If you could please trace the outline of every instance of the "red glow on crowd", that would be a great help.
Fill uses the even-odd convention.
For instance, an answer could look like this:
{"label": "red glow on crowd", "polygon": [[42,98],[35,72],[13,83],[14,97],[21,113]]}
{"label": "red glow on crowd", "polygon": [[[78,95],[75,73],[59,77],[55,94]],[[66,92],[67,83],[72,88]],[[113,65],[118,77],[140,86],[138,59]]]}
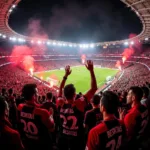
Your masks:
{"label": "red glow on crowd", "polygon": [[33,68],[30,68],[29,70],[31,75],[33,75]]}
{"label": "red glow on crowd", "polygon": [[133,48],[126,48],[122,54],[123,55],[122,60],[124,64],[125,62],[134,52]]}
{"label": "red glow on crowd", "polygon": [[126,59],[126,57],[124,55],[122,58],[123,65],[125,63]]}
{"label": "red glow on crowd", "polygon": [[120,70],[121,70],[121,62],[119,61],[117,61],[115,66]]}

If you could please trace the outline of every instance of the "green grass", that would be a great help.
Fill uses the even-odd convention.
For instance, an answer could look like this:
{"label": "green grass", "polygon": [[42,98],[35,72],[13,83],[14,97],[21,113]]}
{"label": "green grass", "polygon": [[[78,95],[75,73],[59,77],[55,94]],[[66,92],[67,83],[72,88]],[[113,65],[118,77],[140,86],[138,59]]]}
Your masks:
{"label": "green grass", "polygon": [[[71,67],[72,71],[71,75],[68,78],[66,82],[66,84],[67,84],[71,83],[75,85],[77,93],[79,92],[83,92],[83,93],[87,91],[90,87],[90,74],[88,70],[83,66],[78,66],[80,67]],[[108,76],[115,76],[115,74],[119,71],[117,70],[101,68],[96,68],[94,69],[95,73],[98,87],[101,87],[105,83],[107,75]],[[40,78],[42,76],[43,76],[43,80],[46,80],[47,76],[48,77],[60,80],[58,81],[61,81],[65,73],[65,70],[55,70],[53,71],[45,72],[35,73],[34,75]]]}

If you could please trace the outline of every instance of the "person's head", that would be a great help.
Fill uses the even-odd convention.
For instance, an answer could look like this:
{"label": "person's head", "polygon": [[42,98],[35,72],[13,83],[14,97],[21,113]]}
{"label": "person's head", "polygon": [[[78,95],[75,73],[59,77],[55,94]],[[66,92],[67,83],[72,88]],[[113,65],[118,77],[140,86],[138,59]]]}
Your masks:
{"label": "person's head", "polygon": [[100,99],[101,97],[99,95],[95,94],[92,99],[91,102],[93,107],[98,107],[100,103]]}
{"label": "person's head", "polygon": [[6,94],[6,89],[4,88],[2,88],[2,94]]}
{"label": "person's head", "polygon": [[14,92],[13,96],[16,98],[17,96]]}
{"label": "person's head", "polygon": [[143,88],[142,86],[143,94],[143,98],[148,98],[149,94],[149,89],[148,88],[144,86]]}
{"label": "person's head", "polygon": [[101,90],[100,92],[100,96],[102,96],[103,92]]}
{"label": "person's head", "polygon": [[55,105],[56,103],[56,98],[57,97],[53,96],[52,101]]}
{"label": "person's head", "polygon": [[140,102],[143,96],[143,92],[141,88],[137,86],[134,86],[130,88],[127,96],[127,104],[137,103],[141,103]]}
{"label": "person's head", "polygon": [[69,84],[65,86],[64,91],[64,95],[67,100],[74,100],[74,99],[76,95],[76,90],[73,84]]}
{"label": "person's head", "polygon": [[101,100],[100,101],[100,109],[103,114],[104,112],[108,114],[114,114],[118,111],[119,103],[119,98],[118,97],[114,92],[110,91],[105,91],[102,96]]}
{"label": "person's head", "polygon": [[11,87],[8,91],[8,94],[11,95],[13,94],[13,89]]}
{"label": "person's head", "polygon": [[8,104],[6,102],[4,97],[0,96],[0,119],[6,118],[5,117],[5,115],[8,115],[8,109],[9,111]]}
{"label": "person's head", "polygon": [[79,92],[79,95],[82,96],[82,92]]}
{"label": "person's head", "polygon": [[42,95],[42,101],[45,101],[46,100],[46,96],[44,95]]}
{"label": "person's head", "polygon": [[22,90],[22,94],[25,99],[25,100],[29,101],[33,101],[37,100],[38,94],[38,92],[36,84],[28,84],[24,85],[24,86]]}
{"label": "person's head", "polygon": [[53,98],[53,94],[50,92],[49,91],[46,95],[47,100],[50,100],[50,102]]}
{"label": "person's head", "polygon": [[79,94],[77,94],[75,98],[76,101],[78,99],[82,96]]}

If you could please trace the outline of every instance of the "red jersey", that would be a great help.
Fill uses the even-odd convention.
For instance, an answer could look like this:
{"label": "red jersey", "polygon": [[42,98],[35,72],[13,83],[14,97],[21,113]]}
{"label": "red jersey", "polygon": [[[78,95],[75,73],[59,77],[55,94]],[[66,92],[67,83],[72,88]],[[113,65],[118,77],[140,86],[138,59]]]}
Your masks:
{"label": "red jersey", "polygon": [[143,134],[147,126],[149,118],[148,114],[148,110],[144,105],[138,104],[140,105],[137,105],[130,109],[128,113],[127,114],[124,119],[124,123],[126,127],[127,131],[127,135],[130,141],[131,140],[135,140],[140,138]]}
{"label": "red jersey", "polygon": [[20,137],[20,133],[19,135],[18,131],[14,130],[10,127],[9,128],[9,123],[8,123],[5,121],[2,122],[4,123],[0,123],[0,143],[1,147],[0,149],[3,150],[12,150],[10,149],[15,150],[23,150],[24,148],[21,141]]}
{"label": "red jersey", "polygon": [[66,103],[61,107],[57,108],[59,109],[60,118],[61,122],[60,133],[64,135],[76,137],[82,134],[83,134],[83,125],[84,115],[84,111],[86,104],[85,100],[82,96],[82,98],[80,98],[76,100],[75,100],[73,104]]}
{"label": "red jersey", "polygon": [[121,147],[123,139],[125,135],[125,128],[123,124],[120,120],[116,119],[112,120],[109,120],[101,122],[100,124],[90,130],[88,138],[87,147],[86,145],[86,150],[117,150]]}
{"label": "red jersey", "polygon": [[49,116],[49,112],[47,110],[39,108],[34,105],[32,105],[20,104],[18,107],[19,113],[20,131],[23,138],[26,144],[25,145],[25,146],[28,145],[27,147],[35,147],[35,145],[38,149],[40,145],[41,146],[44,148],[44,145],[46,149],[46,147],[51,146],[50,143],[51,141],[49,133],[49,129],[53,128],[53,124],[54,125],[50,120]]}

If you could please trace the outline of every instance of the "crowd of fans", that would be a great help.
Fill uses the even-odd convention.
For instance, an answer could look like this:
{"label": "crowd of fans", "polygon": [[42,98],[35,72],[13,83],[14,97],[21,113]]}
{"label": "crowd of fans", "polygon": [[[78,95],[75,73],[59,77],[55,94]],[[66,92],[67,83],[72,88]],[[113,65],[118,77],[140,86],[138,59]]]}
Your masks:
{"label": "crowd of fans", "polygon": [[[111,150],[126,149],[149,149],[149,112],[150,108],[149,97],[149,83],[150,78],[148,70],[146,67],[140,64],[133,64],[125,69],[123,77],[118,82],[114,83],[109,91],[102,92],[98,95],[95,95],[97,88],[96,78],[95,78],[93,62],[88,60],[85,65],[91,76],[91,87],[84,96],[82,93],[76,94],[76,90],[73,84],[65,85],[67,79],[72,72],[70,66],[66,66],[65,73],[60,85],[58,95],[56,96],[52,89],[43,85],[42,83],[32,78],[32,77],[22,70],[13,65],[4,66],[0,68],[0,86],[1,90],[0,103],[0,141],[1,149],[26,150],[40,149],[77,150],[90,150],[107,149]],[[53,61],[37,62],[37,65],[41,65],[47,70],[62,67],[62,65],[80,65],[79,61],[71,61],[65,60],[60,64]],[[111,62],[106,63],[102,62],[100,65],[107,67],[113,67]],[[95,60],[94,64],[99,64],[99,62]],[[46,66],[51,63],[50,68]]]}
{"label": "crowd of fans", "polygon": [[[65,85],[65,83],[71,72],[70,66],[77,66],[81,65],[81,59],[67,59],[65,60],[52,60],[38,61],[34,62],[34,71],[38,72],[48,70],[59,69],[66,66],[64,75],[58,91],[45,85],[38,80],[36,80],[26,72],[19,67],[14,64],[7,65],[0,67],[0,89],[1,93],[0,100],[0,141],[1,149],[28,150],[39,149],[78,150],[90,150],[107,149],[111,150],[126,149],[139,149],[147,150],[150,148],[149,141],[149,113],[150,109],[149,96],[150,80],[149,69],[145,66],[139,63],[126,62],[122,67],[123,74],[122,77],[113,82],[109,91],[101,92],[97,95],[95,94],[97,87],[92,61],[87,61],[86,66],[91,76],[91,87],[87,93],[83,95],[82,93],[76,94],[76,90],[73,84]],[[99,65],[103,67],[115,68],[116,62],[120,58],[116,57],[108,57],[103,60],[94,60],[94,65]],[[150,64],[149,59],[144,59],[130,58],[130,61],[145,63],[148,67]],[[0,65],[7,63],[6,58],[2,58],[0,61]],[[37,59],[40,60],[41,56]]]}

